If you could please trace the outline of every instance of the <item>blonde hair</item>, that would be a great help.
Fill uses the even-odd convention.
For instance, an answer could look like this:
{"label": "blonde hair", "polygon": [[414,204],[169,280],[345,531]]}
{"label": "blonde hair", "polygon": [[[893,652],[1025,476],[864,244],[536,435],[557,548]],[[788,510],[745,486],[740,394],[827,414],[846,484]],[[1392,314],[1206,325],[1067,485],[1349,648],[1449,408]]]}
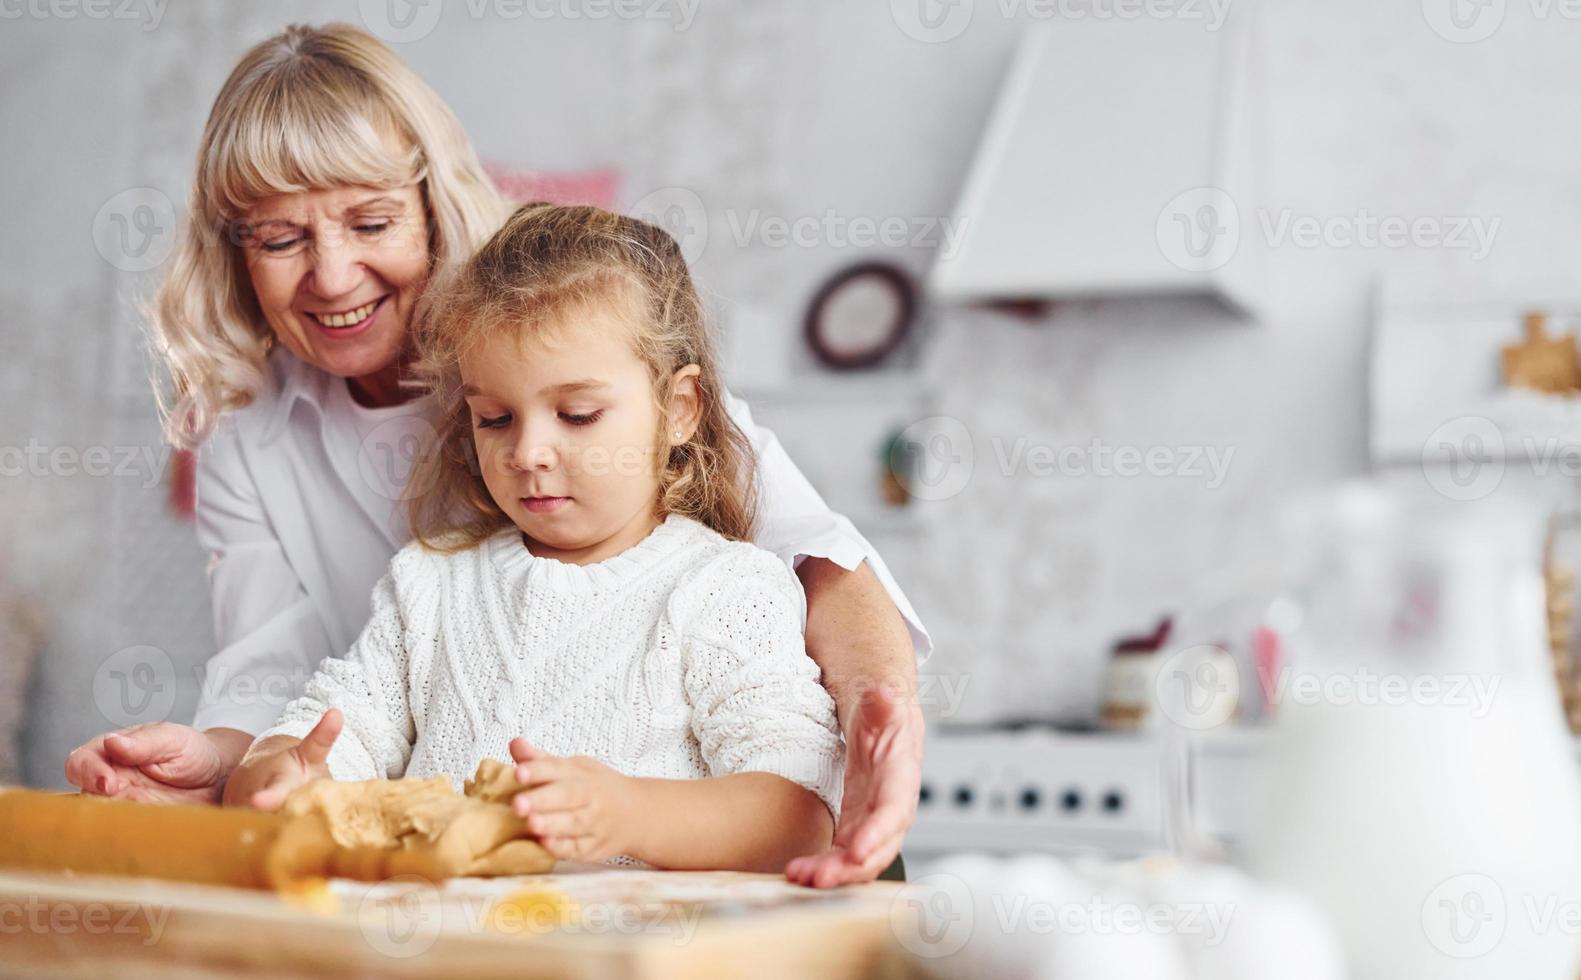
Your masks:
{"label": "blonde hair", "polygon": [[630,324],[633,350],[648,368],[660,417],[659,445],[671,426],[666,417],[678,370],[695,363],[701,414],[695,434],[685,443],[671,447],[658,472],[660,488],[654,516],[677,514],[690,517],[733,539],[750,540],[756,516],[757,496],[752,447],[727,412],[712,339],[699,297],[677,242],[660,227],[591,206],[522,205],[472,258],[442,274],[423,296],[414,324],[415,370],[436,406],[436,434],[411,476],[408,503],[413,537],[430,550],[452,552],[472,547],[512,522],[491,497],[475,459],[471,412],[462,394],[460,360],[481,341],[501,335],[523,337],[557,322],[556,315],[584,304],[606,304],[632,298],[637,322]]}
{"label": "blonde hair", "polygon": [[151,312],[155,346],[172,378],[173,401],[168,403],[156,382],[168,440],[189,449],[202,442],[224,412],[249,405],[268,383],[266,360],[274,339],[253,292],[234,228],[253,203],[275,194],[357,185],[390,188],[416,183],[421,189],[429,238],[430,265],[462,259],[499,226],[508,206],[483,171],[461,125],[440,98],[385,45],[360,28],[339,23],[316,27],[294,25],[247,51],[216,97],[204,129],[180,245],[170,271],[156,293]]}

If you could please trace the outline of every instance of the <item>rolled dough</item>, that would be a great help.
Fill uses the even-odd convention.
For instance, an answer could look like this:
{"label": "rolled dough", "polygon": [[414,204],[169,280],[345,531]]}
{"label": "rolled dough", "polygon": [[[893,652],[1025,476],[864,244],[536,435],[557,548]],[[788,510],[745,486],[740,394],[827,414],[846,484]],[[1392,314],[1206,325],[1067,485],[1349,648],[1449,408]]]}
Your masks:
{"label": "rolled dough", "polygon": [[325,847],[332,848],[335,868],[341,876],[380,879],[411,873],[432,880],[471,875],[501,876],[542,873],[552,869],[556,858],[530,838],[507,801],[519,788],[511,765],[485,758],[465,787],[465,795],[456,795],[448,777],[438,776],[423,780],[315,781],[295,791],[280,810],[290,820],[275,856],[284,869],[299,863],[312,864]]}

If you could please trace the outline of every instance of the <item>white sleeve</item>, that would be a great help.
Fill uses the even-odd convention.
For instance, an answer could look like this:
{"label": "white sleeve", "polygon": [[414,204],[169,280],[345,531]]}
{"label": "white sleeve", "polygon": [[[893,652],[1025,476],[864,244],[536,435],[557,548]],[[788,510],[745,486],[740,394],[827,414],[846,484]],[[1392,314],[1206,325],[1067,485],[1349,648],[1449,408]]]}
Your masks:
{"label": "white sleeve", "polygon": [[256,734],[274,722],[284,705],[297,694],[316,663],[333,653],[329,633],[288,560],[259,500],[256,484],[242,456],[235,428],[221,425],[199,450],[196,478],[196,521],[198,542],[209,553],[208,572],[214,628],[219,652],[207,662],[194,724],[199,730],[224,726]]}
{"label": "white sleeve", "polygon": [[329,774],[336,780],[362,780],[401,777],[405,772],[416,736],[414,717],[410,708],[407,646],[404,621],[392,571],[380,579],[373,592],[371,618],[345,658],[326,658],[307,683],[304,694],[286,706],[277,723],[259,738],[276,735],[305,736],[328,708],[339,708],[344,716],[344,727],[328,757]]}
{"label": "white sleeve", "polygon": [[888,593],[907,624],[919,666],[932,652],[932,641],[914,609],[876,550],[845,516],[833,512],[789,456],[773,432],[756,424],[746,403],[727,391],[724,396],[730,416],[749,438],[756,454],[761,493],[761,521],[754,543],[777,554],[793,570],[807,557],[820,557],[831,561],[850,571],[866,561]]}
{"label": "white sleeve", "polygon": [[734,546],[688,586],[694,597],[683,625],[684,688],[692,711],[692,728],[711,776],[753,771],[775,773],[818,794],[838,821],[843,785],[844,749],[833,701],[820,682],[819,668],[805,653],[802,632],[806,608],[798,580],[774,555],[747,545]]}

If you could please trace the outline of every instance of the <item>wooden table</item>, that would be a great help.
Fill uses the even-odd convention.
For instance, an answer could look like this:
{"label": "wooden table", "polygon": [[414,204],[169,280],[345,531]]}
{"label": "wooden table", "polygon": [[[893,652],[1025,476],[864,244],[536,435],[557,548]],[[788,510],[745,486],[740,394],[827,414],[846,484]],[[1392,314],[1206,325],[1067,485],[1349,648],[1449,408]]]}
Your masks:
{"label": "wooden table", "polygon": [[[0,974],[138,977],[490,977],[685,980],[724,978],[840,980],[871,977],[892,980],[906,976],[904,958],[893,938],[890,917],[902,884],[889,881],[820,892],[791,885],[778,876],[719,872],[643,872],[563,862],[549,875],[502,879],[456,879],[441,888],[412,880],[369,884],[335,879],[319,891],[296,896],[134,878],[80,877],[52,874],[0,873]],[[553,903],[555,896],[569,896],[577,910],[567,918]],[[524,889],[547,893],[546,905],[520,896]]]}

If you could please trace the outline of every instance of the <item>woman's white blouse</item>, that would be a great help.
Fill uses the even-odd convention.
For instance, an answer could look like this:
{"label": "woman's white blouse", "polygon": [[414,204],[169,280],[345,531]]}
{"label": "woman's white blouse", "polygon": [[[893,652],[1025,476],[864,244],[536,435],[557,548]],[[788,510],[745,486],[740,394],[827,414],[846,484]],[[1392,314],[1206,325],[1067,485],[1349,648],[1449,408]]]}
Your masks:
{"label": "woman's white blouse", "polygon": [[[321,659],[346,654],[370,617],[372,592],[395,552],[411,538],[400,499],[429,423],[416,402],[377,410],[356,405],[345,381],[305,364],[282,349],[269,358],[274,384],[248,407],[227,414],[199,452],[197,475],[197,531],[200,544],[210,553],[208,572],[219,652],[209,661],[194,725],[200,729],[227,727],[256,734],[272,726],[286,704],[298,696]],[[920,663],[932,646],[913,608],[874,549],[846,518],[831,511],[769,431],[755,424],[745,403],[728,395],[730,414],[751,440],[758,457],[762,510],[756,543],[795,568],[805,556],[822,557],[851,570],[866,560],[888,591],[908,625]]]}

